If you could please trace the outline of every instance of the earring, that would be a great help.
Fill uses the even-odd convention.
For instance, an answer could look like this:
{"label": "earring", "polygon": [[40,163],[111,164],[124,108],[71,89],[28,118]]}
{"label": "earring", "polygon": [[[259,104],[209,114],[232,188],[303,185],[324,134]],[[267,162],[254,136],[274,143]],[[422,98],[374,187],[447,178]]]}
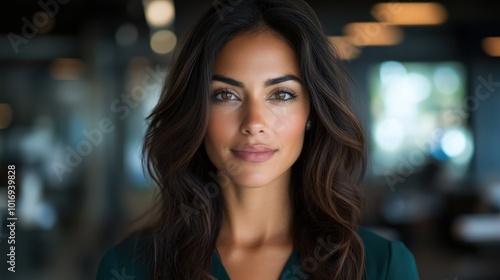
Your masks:
{"label": "earring", "polygon": [[311,127],[311,122],[309,119],[306,124],[306,130],[309,130]]}

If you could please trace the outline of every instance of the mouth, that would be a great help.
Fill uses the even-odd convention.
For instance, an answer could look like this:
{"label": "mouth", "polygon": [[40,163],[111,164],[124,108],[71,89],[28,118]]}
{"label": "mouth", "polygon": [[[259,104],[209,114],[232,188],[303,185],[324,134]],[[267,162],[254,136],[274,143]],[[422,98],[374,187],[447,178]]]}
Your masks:
{"label": "mouth", "polygon": [[231,152],[237,157],[242,160],[253,163],[258,163],[266,161],[272,157],[276,151],[268,146],[259,145],[257,146],[246,146],[240,147],[236,149],[232,149]]}

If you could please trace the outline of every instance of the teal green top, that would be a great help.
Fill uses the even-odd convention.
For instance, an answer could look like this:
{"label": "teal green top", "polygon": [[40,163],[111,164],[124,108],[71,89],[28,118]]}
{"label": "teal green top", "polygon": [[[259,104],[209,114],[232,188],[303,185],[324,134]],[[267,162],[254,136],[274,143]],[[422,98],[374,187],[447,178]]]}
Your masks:
{"label": "teal green top", "polygon": [[[401,241],[390,241],[379,236],[364,228],[359,228],[359,234],[364,243],[365,249],[365,262],[366,274],[364,280],[377,280],[381,279],[392,280],[410,280],[419,279],[416,264],[413,255]],[[140,242],[134,238],[129,238],[123,242],[109,249],[102,259],[99,265],[96,280],[145,279],[152,279],[153,265],[151,260],[145,263],[139,261],[138,253],[140,249]],[[283,280],[308,279],[307,275],[300,266],[300,256],[298,252],[294,250],[285,265],[278,280]],[[211,265],[211,274],[220,280],[230,280],[228,275],[218,255],[216,250],[213,251]]]}

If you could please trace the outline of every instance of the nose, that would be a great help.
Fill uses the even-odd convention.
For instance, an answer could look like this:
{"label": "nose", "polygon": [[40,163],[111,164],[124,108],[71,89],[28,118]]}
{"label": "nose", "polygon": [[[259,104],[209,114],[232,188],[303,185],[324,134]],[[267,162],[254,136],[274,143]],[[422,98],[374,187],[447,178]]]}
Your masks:
{"label": "nose", "polygon": [[267,113],[267,109],[265,108],[265,104],[261,104],[257,101],[248,101],[243,111],[243,117],[240,129],[241,133],[248,135],[266,134],[268,129],[267,123],[268,121]]}

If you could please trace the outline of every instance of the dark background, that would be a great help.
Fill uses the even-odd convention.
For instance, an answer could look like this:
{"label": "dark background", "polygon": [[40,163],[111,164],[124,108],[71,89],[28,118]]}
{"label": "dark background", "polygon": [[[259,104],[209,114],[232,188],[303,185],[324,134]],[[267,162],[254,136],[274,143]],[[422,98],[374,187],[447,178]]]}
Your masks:
{"label": "dark background", "polygon": [[[43,10],[37,1],[2,1],[0,22],[0,105],[0,124],[7,123],[0,130],[0,208],[1,212],[0,273],[3,279],[93,279],[99,261],[106,249],[114,243],[126,227],[126,223],[149,207],[152,191],[151,182],[143,179],[137,158],[137,150],[145,129],[144,117],[151,108],[160,91],[161,80],[153,78],[147,84],[147,99],[128,104],[122,97],[144,83],[143,77],[155,72],[166,73],[172,54],[158,55],[150,49],[150,37],[154,29],[147,25],[142,0],[70,0],[65,4],[59,4],[52,22],[16,48],[8,36],[23,34],[24,18],[32,22],[33,14]],[[399,45],[379,47],[363,47],[359,58],[346,61],[346,65],[359,85],[360,99],[358,111],[365,124],[370,154],[374,147],[370,137],[374,131],[371,106],[373,95],[372,70],[385,61],[420,63],[458,62],[465,69],[463,102],[470,99],[481,82],[480,77],[496,82],[487,98],[474,107],[466,107],[462,126],[471,131],[474,144],[473,155],[456,180],[447,180],[444,171],[449,163],[441,160],[429,160],[425,166],[417,168],[395,187],[389,187],[385,177],[372,173],[373,165],[369,165],[364,186],[366,196],[365,225],[385,236],[402,240],[415,255],[421,279],[500,279],[500,126],[500,58],[488,56],[481,47],[481,39],[490,36],[500,36],[500,1],[439,1],[446,8],[448,16],[444,24],[432,26],[404,26],[404,39]],[[346,23],[375,21],[370,12],[376,1],[316,1],[307,1],[316,11],[328,36],[341,36]],[[16,273],[6,272],[6,253],[7,165],[16,165],[17,206],[16,249]],[[91,148],[90,152],[59,180],[54,174],[54,162],[64,162],[69,148],[74,150],[85,141],[90,141],[81,130],[96,131],[107,119],[111,127]],[[175,1],[175,21],[168,29],[173,30],[179,41],[213,1]],[[137,38],[128,44],[118,44],[116,33],[125,23],[135,27]],[[59,58],[72,58],[69,68],[57,67]],[[466,239],[459,229],[474,233],[485,238]],[[57,71],[75,74],[68,79],[59,77]]]}

